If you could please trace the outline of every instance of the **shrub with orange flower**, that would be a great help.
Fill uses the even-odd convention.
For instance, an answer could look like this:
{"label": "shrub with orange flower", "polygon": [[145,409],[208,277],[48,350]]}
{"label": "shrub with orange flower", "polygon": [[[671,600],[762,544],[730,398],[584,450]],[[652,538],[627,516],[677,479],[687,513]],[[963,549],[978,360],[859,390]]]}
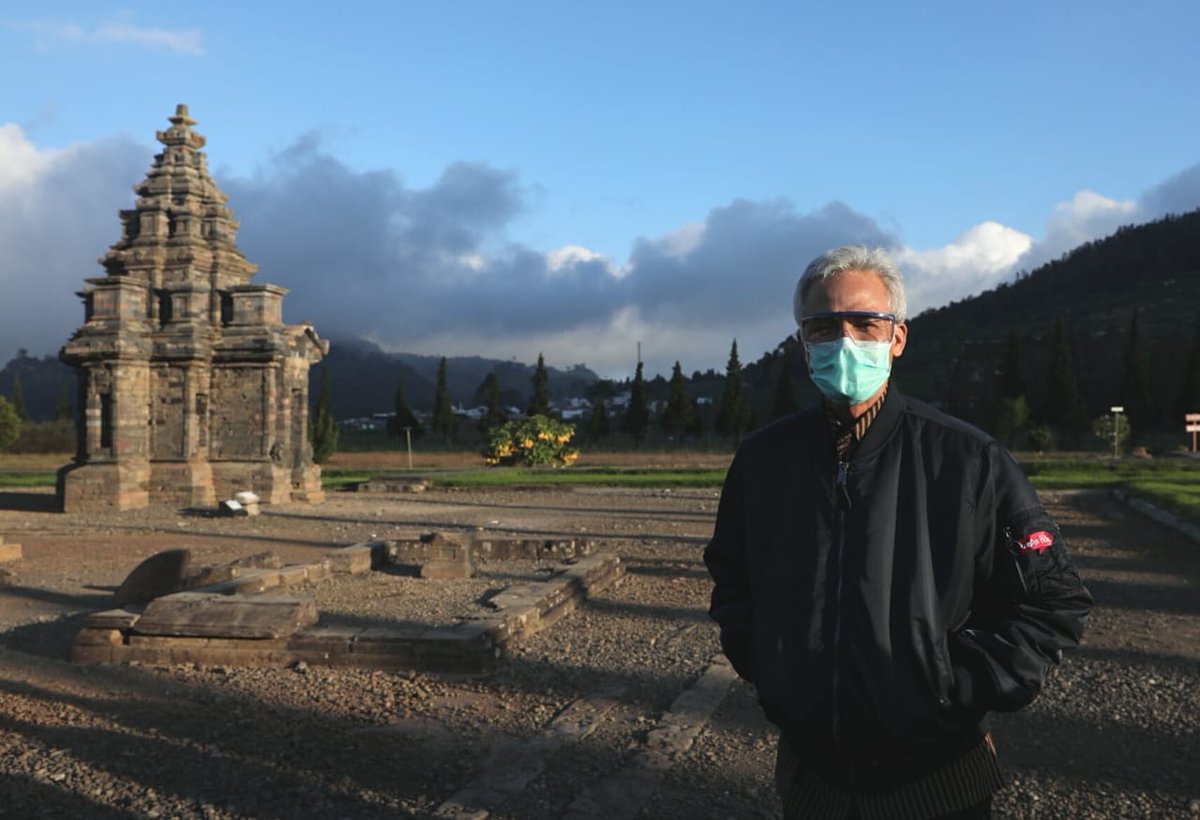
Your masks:
{"label": "shrub with orange flower", "polygon": [[543,415],[535,415],[528,418],[510,421],[491,432],[488,445],[482,454],[486,464],[493,466],[538,466],[542,465],[565,466],[575,462],[579,456],[579,450],[567,446],[575,432],[574,426]]}

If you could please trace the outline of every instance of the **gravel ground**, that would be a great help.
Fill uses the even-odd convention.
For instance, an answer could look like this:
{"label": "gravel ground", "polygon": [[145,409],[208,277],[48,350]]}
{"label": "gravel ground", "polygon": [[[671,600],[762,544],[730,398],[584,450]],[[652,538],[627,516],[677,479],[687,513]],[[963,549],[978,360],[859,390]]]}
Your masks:
{"label": "gravel ground", "polygon": [[[672,703],[715,671],[716,631],[705,615],[709,583],[700,558],[718,498],[710,491],[543,490],[467,492],[434,491],[420,496],[334,495],[321,507],[276,509],[252,519],[195,518],[158,510],[86,518],[53,513],[45,493],[0,493],[0,536],[25,546],[0,599],[0,817],[422,817],[558,818],[563,816],[741,818],[779,816],[771,781],[775,735],[756,707],[753,688],[735,681],[690,744],[678,741],[667,756],[654,757],[659,738],[686,709]],[[111,590],[142,559],[162,549],[187,546],[198,563],[218,563],[271,549],[289,561],[310,561],[332,547],[375,537],[411,537],[434,528],[448,533],[478,529],[518,535],[589,536],[623,557],[626,579],[514,651],[488,676],[469,678],[328,668],[250,669],[215,667],[74,666],[63,660],[84,613],[107,607]],[[1098,496],[1048,497],[1098,604],[1084,647],[1069,657],[1033,708],[995,719],[995,733],[1012,784],[997,797],[997,817],[1200,818],[1200,547]],[[518,566],[493,566],[471,583],[407,580],[403,601],[432,621],[445,620],[506,581],[546,571],[527,561]],[[375,578],[361,586],[335,582],[316,590],[326,618],[391,617],[397,578]]]}

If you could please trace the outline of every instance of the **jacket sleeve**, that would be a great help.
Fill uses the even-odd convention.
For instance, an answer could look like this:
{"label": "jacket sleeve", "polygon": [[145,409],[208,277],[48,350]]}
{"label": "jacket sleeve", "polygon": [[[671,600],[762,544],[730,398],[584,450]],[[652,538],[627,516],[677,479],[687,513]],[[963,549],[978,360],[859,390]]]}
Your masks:
{"label": "jacket sleeve", "polygon": [[754,682],[753,643],[753,603],[751,597],[744,520],[743,490],[740,465],[736,456],[724,481],[713,537],[704,551],[704,560],[714,582],[709,613],[720,627],[720,638],[722,649],[737,673],[747,681]]}
{"label": "jacket sleeve", "polygon": [[955,700],[964,707],[987,710],[1011,711],[1029,704],[1041,690],[1050,667],[1060,662],[1063,650],[1078,646],[1093,602],[1069,558],[1061,532],[1045,511],[1033,489],[1010,454],[994,443],[989,446],[985,477],[976,512],[982,518],[984,543],[979,545],[983,583],[976,588],[970,617],[964,627],[950,635],[950,649],[955,681]]}

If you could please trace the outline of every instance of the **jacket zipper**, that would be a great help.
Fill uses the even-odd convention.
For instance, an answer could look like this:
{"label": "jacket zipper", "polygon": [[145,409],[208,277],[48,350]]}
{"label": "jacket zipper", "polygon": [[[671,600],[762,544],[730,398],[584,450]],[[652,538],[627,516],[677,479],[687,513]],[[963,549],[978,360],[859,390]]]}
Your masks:
{"label": "jacket zipper", "polygon": [[[844,567],[844,545],[847,513],[852,505],[847,485],[850,466],[849,462],[838,460],[836,481],[838,512],[838,529],[837,534],[835,595],[833,639],[833,652],[831,682],[831,698],[832,704],[831,731],[835,749],[838,743],[840,706],[839,701],[839,678],[841,649],[840,642],[841,610],[842,606]],[[855,780],[852,770],[849,774],[851,783]]]}

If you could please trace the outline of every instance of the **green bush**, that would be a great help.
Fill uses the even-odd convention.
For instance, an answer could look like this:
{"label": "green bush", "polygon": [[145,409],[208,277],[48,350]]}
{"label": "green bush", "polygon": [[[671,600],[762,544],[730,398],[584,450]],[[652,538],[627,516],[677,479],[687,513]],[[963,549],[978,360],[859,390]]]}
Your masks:
{"label": "green bush", "polygon": [[544,465],[567,466],[579,458],[579,450],[567,446],[574,435],[575,429],[573,425],[542,415],[534,415],[524,419],[510,421],[490,433],[488,447],[482,452],[486,463],[492,466],[540,466]]}
{"label": "green bush", "polygon": [[8,399],[0,396],[0,452],[4,452],[16,441],[20,434],[22,425],[21,419],[13,405]]}

